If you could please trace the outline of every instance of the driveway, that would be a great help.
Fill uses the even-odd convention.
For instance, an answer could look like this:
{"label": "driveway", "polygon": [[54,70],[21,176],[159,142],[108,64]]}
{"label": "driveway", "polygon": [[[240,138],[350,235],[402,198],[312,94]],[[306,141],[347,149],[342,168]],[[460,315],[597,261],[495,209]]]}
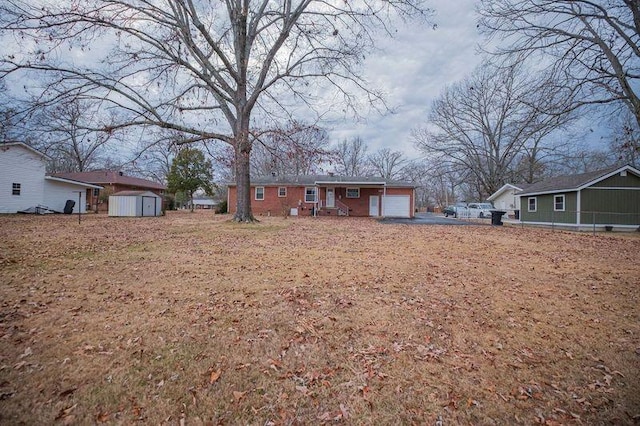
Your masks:
{"label": "driveway", "polygon": [[414,218],[388,218],[380,219],[381,223],[407,224],[434,225],[491,225],[491,219],[479,221],[473,220],[474,221],[452,218],[446,218],[440,214],[428,213],[416,213]]}

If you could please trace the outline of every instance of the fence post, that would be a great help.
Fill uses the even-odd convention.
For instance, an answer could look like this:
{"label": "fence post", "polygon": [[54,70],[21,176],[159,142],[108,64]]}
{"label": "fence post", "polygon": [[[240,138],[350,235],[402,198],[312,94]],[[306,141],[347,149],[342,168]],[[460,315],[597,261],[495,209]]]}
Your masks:
{"label": "fence post", "polygon": [[592,212],[592,216],[593,232],[594,237],[595,235],[596,229],[595,216],[595,212],[596,211]]}

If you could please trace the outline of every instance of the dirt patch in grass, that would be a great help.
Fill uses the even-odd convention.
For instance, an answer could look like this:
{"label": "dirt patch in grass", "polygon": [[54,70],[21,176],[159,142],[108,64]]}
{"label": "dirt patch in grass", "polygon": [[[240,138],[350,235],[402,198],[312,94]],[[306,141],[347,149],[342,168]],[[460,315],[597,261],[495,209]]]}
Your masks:
{"label": "dirt patch in grass", "polygon": [[202,213],[172,213],[165,217],[130,219],[86,215],[81,225],[68,216],[0,216],[0,424],[146,423],[227,424],[313,424],[343,422],[351,424],[452,424],[595,424],[632,424],[640,419],[640,238],[610,234],[593,235],[520,228],[387,225],[363,218],[267,218],[255,225],[234,225],[227,217]]}

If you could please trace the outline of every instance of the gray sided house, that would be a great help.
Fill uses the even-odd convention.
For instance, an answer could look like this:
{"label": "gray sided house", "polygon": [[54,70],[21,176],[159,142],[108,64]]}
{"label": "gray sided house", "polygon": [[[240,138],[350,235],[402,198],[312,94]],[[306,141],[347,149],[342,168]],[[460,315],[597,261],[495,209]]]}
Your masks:
{"label": "gray sided house", "polygon": [[609,226],[621,229],[628,228],[632,229],[640,227],[640,170],[627,166],[618,166],[598,171],[574,175],[560,176],[531,185],[519,194],[520,202],[520,218],[523,223],[549,225],[558,225],[581,229],[603,228]]}

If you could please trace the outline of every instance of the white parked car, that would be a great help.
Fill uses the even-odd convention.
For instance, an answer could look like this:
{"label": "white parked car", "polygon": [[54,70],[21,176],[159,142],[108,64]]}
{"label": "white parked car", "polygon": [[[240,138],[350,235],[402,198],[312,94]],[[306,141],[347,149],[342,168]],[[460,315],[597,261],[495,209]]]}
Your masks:
{"label": "white parked car", "polygon": [[493,206],[489,203],[469,203],[467,207],[468,207],[468,211],[469,217],[474,218],[491,218],[491,210],[493,210]]}

